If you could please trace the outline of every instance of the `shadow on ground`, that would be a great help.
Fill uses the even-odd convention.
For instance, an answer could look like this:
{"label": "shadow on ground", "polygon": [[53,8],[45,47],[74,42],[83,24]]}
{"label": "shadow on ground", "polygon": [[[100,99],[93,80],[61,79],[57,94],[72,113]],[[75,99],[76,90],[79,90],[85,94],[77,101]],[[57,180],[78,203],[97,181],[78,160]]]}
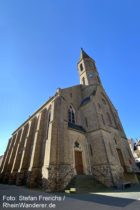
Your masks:
{"label": "shadow on ground", "polygon": [[101,204],[106,205],[117,207],[124,207],[132,203],[133,202],[134,202],[136,201],[132,199],[120,198],[114,197],[102,195],[98,195],[92,194],[93,195],[87,194],[75,194],[71,195],[68,195],[65,197],[70,198],[84,201],[97,203]]}
{"label": "shadow on ground", "polygon": [[22,195],[28,196],[29,195],[33,196],[37,196],[41,194],[45,196],[52,196],[56,195],[61,196],[66,196],[65,202],[63,203],[61,207],[67,207],[67,210],[70,206],[73,210],[73,206],[76,205],[76,206],[81,204],[80,203],[86,202],[88,206],[90,202],[94,207],[94,204],[106,205],[106,207],[109,206],[113,207],[118,207],[120,208],[125,207],[137,201],[135,200],[137,199],[127,198],[117,197],[107,196],[107,193],[110,192],[115,192],[113,193],[122,192],[139,192],[140,186],[134,186],[131,188],[126,189],[123,191],[116,191],[112,189],[107,192],[106,191],[106,195],[96,194],[92,193],[94,194],[87,193],[75,194],[57,193],[47,193],[43,191],[38,189],[39,190],[33,189],[29,189],[25,187],[19,187],[12,185],[0,185],[0,195],[1,199],[3,194],[8,195],[13,195],[17,196],[21,194]]}

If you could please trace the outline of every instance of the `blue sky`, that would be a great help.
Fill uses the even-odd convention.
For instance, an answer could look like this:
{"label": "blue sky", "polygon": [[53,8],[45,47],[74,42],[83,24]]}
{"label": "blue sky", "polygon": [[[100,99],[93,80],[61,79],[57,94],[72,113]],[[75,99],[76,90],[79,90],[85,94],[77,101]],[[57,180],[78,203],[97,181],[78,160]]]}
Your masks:
{"label": "blue sky", "polygon": [[95,60],[103,84],[108,94],[118,111],[126,133],[128,137],[136,138],[140,137],[139,123],[140,113],[140,17],[140,0],[73,0],[69,1],[65,0],[0,0],[0,156],[4,152],[9,138],[14,130],[22,123],[51,96],[53,95],[58,87],[66,87],[79,84],[79,80],[76,65],[78,61],[81,47]]}

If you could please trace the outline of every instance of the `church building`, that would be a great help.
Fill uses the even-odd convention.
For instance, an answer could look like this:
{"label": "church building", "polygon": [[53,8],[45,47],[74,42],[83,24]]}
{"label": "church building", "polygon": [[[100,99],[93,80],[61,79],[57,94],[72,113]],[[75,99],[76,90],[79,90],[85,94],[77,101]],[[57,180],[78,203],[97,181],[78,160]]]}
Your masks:
{"label": "church building", "polygon": [[103,86],[94,60],[82,49],[78,63],[78,70],[80,81],[79,85],[57,90],[54,96],[51,98],[44,104],[18,128],[13,132],[12,136],[9,140],[7,148],[4,155],[0,170],[0,182],[19,185],[25,185],[29,187],[41,187],[53,191],[63,190],[74,177],[82,174],[87,175],[91,175],[97,180],[107,186],[117,186],[125,181],[129,181],[132,183],[137,183],[138,181],[136,174],[137,168],[127,140],[127,138],[123,128],[116,109],[109,98]]}

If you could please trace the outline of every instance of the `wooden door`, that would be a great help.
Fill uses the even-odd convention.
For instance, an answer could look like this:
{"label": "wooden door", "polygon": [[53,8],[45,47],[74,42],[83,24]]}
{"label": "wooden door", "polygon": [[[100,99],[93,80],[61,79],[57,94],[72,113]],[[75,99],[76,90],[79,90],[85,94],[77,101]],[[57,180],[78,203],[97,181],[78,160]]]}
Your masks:
{"label": "wooden door", "polygon": [[75,151],[75,166],[77,174],[83,174],[83,166],[82,153],[81,151]]}

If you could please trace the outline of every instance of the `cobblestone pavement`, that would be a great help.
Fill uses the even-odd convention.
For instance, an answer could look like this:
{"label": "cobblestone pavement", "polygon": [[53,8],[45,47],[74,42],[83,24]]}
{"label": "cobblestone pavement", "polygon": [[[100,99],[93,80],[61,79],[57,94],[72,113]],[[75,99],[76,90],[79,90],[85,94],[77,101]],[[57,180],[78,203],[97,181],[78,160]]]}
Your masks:
{"label": "cobblestone pavement", "polygon": [[7,210],[16,209],[30,209],[30,210],[34,209],[39,210],[46,209],[51,210],[49,209],[62,210],[140,210],[140,203],[139,199],[140,197],[140,193],[139,191],[135,192],[134,189],[130,191],[116,192],[97,193],[85,194],[72,194],[68,195],[63,193],[59,194],[46,193],[46,192],[39,190],[33,190],[23,187],[18,187],[14,185],[4,185],[0,184],[0,210],[7,209]]}

